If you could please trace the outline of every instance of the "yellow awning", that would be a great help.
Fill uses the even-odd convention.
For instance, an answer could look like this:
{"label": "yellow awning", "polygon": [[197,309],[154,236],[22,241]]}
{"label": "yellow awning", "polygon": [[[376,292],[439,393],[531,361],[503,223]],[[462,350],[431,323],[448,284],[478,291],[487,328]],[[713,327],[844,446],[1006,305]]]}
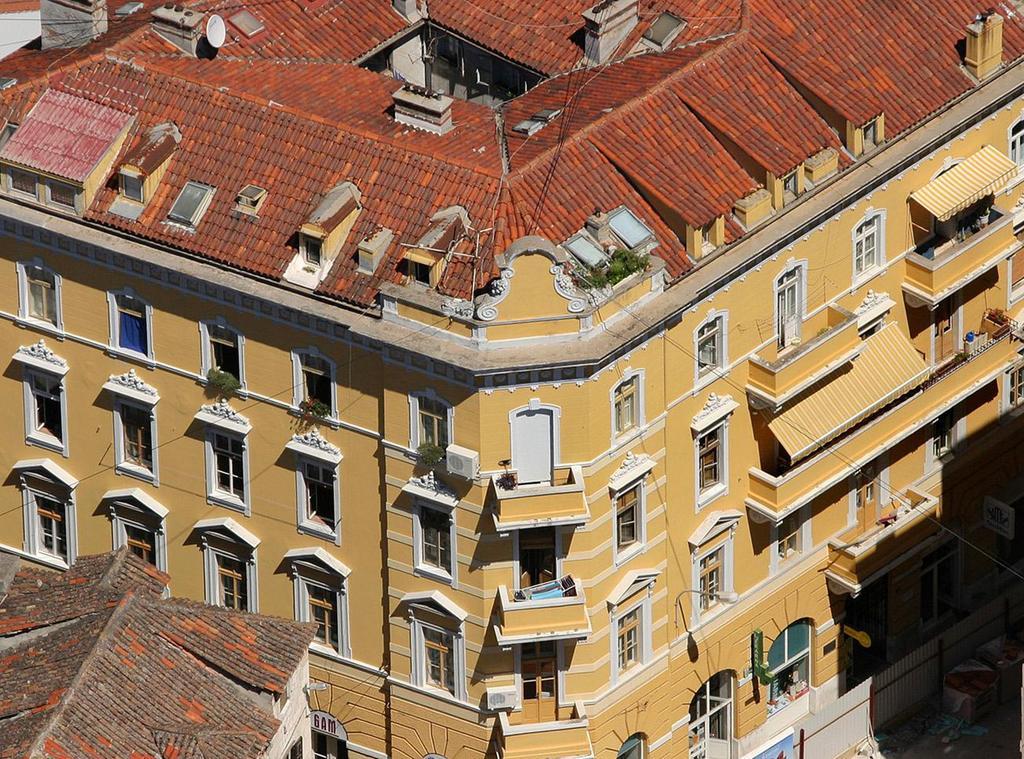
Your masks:
{"label": "yellow awning", "polygon": [[991,145],[985,145],[972,155],[911,194],[912,199],[940,220],[947,220],[956,213],[987,195],[995,193],[1002,189],[1017,170],[1017,164]]}
{"label": "yellow awning", "polygon": [[769,428],[794,462],[812,452],[924,380],[930,372],[922,357],[895,323],[889,323],[865,341],[865,348],[847,371],[819,381],[803,392],[769,422]]}

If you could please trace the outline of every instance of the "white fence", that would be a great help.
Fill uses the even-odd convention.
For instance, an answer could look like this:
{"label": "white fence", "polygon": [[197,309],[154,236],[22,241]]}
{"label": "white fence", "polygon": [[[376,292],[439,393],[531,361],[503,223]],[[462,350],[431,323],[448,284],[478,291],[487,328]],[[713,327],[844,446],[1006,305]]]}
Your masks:
{"label": "white fence", "polygon": [[866,681],[811,716],[800,725],[797,737],[799,744],[799,757],[830,758],[843,756],[858,746],[871,734],[871,681]]}

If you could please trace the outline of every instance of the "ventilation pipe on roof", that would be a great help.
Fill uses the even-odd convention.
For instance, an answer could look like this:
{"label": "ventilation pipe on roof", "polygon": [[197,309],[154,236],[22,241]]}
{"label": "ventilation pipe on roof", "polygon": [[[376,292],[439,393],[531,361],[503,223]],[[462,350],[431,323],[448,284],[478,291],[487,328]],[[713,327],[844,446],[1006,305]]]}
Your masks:
{"label": "ventilation pipe on roof", "polygon": [[408,83],[394,93],[394,117],[397,122],[419,129],[443,135],[453,128],[451,108],[453,99],[434,91]]}
{"label": "ventilation pipe on roof", "polygon": [[638,24],[638,0],[602,0],[591,8],[583,12],[585,27],[585,54],[589,63],[593,65],[604,63],[611,58],[626,37]]}
{"label": "ventilation pipe on roof", "polygon": [[203,13],[188,9],[182,5],[168,3],[152,11],[152,25],[155,32],[190,56],[196,57],[203,37],[202,22],[204,17]]}
{"label": "ventilation pipe on roof", "polygon": [[1002,65],[1003,46],[1002,37],[1003,17],[995,12],[990,10],[979,14],[972,23],[967,26],[966,39],[965,68],[977,79],[982,81]]}
{"label": "ventilation pipe on roof", "polygon": [[41,45],[43,49],[79,47],[95,39],[108,30],[108,16],[106,0],[40,0]]}
{"label": "ventilation pipe on roof", "polygon": [[585,230],[596,240],[603,246],[608,247],[612,245],[614,241],[610,224],[610,219],[608,214],[601,211],[600,208],[595,208],[594,212],[586,220],[584,226]]}
{"label": "ventilation pipe on roof", "polygon": [[395,10],[409,22],[414,22],[421,19],[422,15],[419,9],[417,0],[392,0],[392,4]]}
{"label": "ventilation pipe on roof", "polygon": [[373,235],[359,242],[357,247],[358,257],[358,270],[366,274],[371,274],[375,273],[390,246],[394,236],[392,230],[381,227]]}

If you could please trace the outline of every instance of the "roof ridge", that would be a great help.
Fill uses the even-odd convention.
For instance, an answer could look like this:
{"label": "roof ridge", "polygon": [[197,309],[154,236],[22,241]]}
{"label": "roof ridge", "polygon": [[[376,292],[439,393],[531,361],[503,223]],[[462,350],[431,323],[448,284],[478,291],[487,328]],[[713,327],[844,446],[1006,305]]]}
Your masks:
{"label": "roof ridge", "polygon": [[114,606],[113,610],[89,649],[88,654],[82,657],[83,664],[78,669],[67,688],[62,692],[58,704],[54,707],[53,712],[45,726],[41,727],[28,755],[35,756],[40,747],[48,738],[68,707],[70,702],[79,695],[77,689],[96,665],[97,660],[96,653],[101,643],[106,643],[109,632],[115,624],[119,624],[136,598],[134,591],[125,592]]}

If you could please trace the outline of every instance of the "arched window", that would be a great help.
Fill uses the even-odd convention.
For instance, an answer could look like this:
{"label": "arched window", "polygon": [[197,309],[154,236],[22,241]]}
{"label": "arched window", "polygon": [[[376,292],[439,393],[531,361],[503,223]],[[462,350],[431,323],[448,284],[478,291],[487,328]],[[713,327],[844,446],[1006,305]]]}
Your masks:
{"label": "arched window", "polygon": [[810,653],[811,625],[808,620],[802,620],[792,624],[780,633],[771,646],[768,655],[768,669],[773,674],[769,689],[768,714],[773,714],[808,693],[810,680]]}
{"label": "arched window", "polygon": [[617,759],[645,759],[647,752],[646,739],[643,735],[638,733],[630,736],[622,745],[617,755]]}
{"label": "arched window", "polygon": [[[715,674],[699,688],[691,702],[689,716],[689,759],[705,759],[716,756],[728,755],[729,740],[731,735],[732,705],[732,674],[728,670]],[[724,748],[725,752],[718,750]]]}
{"label": "arched window", "polygon": [[1019,166],[1024,165],[1024,118],[1021,118],[1011,127],[1009,135],[1009,154],[1011,159]]}

